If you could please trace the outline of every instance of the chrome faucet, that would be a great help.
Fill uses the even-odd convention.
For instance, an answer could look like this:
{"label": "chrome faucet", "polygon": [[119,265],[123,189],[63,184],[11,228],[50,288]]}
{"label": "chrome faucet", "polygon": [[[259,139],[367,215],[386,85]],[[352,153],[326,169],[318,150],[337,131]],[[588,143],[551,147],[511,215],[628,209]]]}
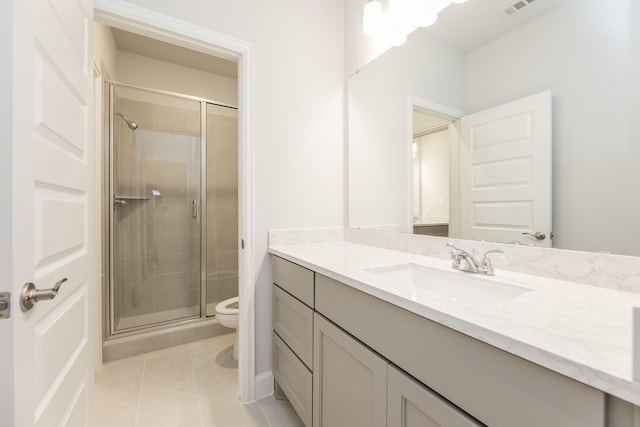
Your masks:
{"label": "chrome faucet", "polygon": [[480,261],[476,260],[473,256],[464,250],[457,248],[454,244],[447,243],[446,246],[451,247],[450,255],[452,260],[453,260],[452,267],[459,270],[474,273],[488,275],[494,275],[494,270],[489,255],[499,253],[503,253],[503,251],[497,249],[488,251],[485,253]]}

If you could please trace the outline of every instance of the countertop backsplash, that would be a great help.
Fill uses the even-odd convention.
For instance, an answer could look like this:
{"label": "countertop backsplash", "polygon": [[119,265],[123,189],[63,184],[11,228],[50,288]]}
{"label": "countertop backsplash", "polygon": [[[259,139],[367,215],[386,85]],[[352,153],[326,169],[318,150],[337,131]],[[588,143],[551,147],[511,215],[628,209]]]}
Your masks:
{"label": "countertop backsplash", "polygon": [[499,275],[500,269],[527,274],[633,293],[640,293],[640,257],[596,253],[518,245],[417,235],[362,228],[335,228],[271,230],[269,234],[269,246],[276,246],[298,244],[323,243],[334,241],[343,241],[388,249],[437,258],[448,259],[450,249],[444,244],[452,243],[478,257],[488,250],[500,249],[505,253],[492,256],[493,265]]}

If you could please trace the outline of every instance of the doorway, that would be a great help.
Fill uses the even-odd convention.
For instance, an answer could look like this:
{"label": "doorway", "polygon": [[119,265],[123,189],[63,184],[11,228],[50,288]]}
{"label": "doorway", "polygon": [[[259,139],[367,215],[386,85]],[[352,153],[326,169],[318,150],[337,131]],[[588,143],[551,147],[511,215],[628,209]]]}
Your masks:
{"label": "doorway", "polygon": [[459,129],[460,119],[465,116],[464,112],[420,98],[410,97],[409,102],[411,157],[409,187],[412,195],[410,199],[411,233],[443,237],[459,237],[459,206],[458,201],[459,183],[458,179],[459,163]]}
{"label": "doorway", "polygon": [[448,237],[450,220],[450,150],[450,133],[449,129],[452,124],[448,119],[438,117],[423,111],[413,110],[413,140],[412,145],[413,167],[413,234]]}
{"label": "doorway", "polygon": [[105,0],[95,5],[94,18],[96,22],[202,53],[232,61],[237,64],[238,126],[238,230],[237,239],[240,245],[238,257],[238,268],[239,296],[241,303],[239,318],[239,343],[241,349],[238,362],[240,398],[245,402],[255,401],[256,396],[255,359],[255,315],[253,271],[252,220],[252,173],[251,169],[252,113],[252,64],[253,54],[251,44],[159,14],[149,14],[145,9],[135,5]]}

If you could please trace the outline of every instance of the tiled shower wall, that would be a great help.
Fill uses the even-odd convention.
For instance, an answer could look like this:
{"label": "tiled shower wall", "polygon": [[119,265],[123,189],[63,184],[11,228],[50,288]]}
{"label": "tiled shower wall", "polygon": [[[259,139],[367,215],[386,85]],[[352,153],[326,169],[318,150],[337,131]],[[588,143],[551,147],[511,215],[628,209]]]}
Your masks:
{"label": "tiled shower wall", "polygon": [[235,110],[208,105],[207,118],[207,275],[207,294],[208,314],[212,316],[215,303],[238,295],[238,151],[237,118]]}
{"label": "tiled shower wall", "polygon": [[[114,184],[116,196],[124,198],[128,204],[116,206],[114,210],[115,241],[114,258],[121,266],[115,265],[115,307],[116,325],[122,318],[188,308],[158,319],[169,320],[199,313],[200,291],[200,220],[192,218],[191,201],[200,199],[200,117],[198,104],[194,103],[191,109],[179,108],[124,99],[119,99],[114,106],[114,111],[122,113],[140,125],[136,131],[131,131],[119,116],[114,117],[116,138]],[[154,189],[161,195],[153,195]],[[123,327],[130,326],[125,320]]]}
{"label": "tiled shower wall", "polygon": [[[122,113],[140,125],[136,131],[131,131],[120,117],[114,116],[116,145],[114,180],[117,196],[129,197],[127,204],[114,207],[115,245],[114,249],[115,271],[114,313],[116,325],[125,328],[133,325],[129,319],[150,314],[154,320],[169,320],[187,315],[199,315],[200,291],[200,220],[192,218],[191,200],[200,200],[200,114],[196,103],[193,108],[178,108],[121,98],[114,101],[114,111]],[[206,166],[207,186],[206,227],[207,251],[206,276],[208,315],[212,315],[216,302],[238,295],[238,171],[237,116],[235,110],[208,105],[207,120],[207,151]],[[160,192],[160,196],[153,196],[153,190]]]}

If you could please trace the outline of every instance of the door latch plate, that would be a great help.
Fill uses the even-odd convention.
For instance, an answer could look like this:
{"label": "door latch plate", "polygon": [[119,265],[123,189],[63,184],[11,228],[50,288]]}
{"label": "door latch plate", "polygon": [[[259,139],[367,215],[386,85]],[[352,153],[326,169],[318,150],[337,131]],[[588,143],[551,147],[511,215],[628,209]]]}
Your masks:
{"label": "door latch plate", "polygon": [[0,319],[5,319],[10,317],[10,298],[11,294],[8,292],[0,292]]}

